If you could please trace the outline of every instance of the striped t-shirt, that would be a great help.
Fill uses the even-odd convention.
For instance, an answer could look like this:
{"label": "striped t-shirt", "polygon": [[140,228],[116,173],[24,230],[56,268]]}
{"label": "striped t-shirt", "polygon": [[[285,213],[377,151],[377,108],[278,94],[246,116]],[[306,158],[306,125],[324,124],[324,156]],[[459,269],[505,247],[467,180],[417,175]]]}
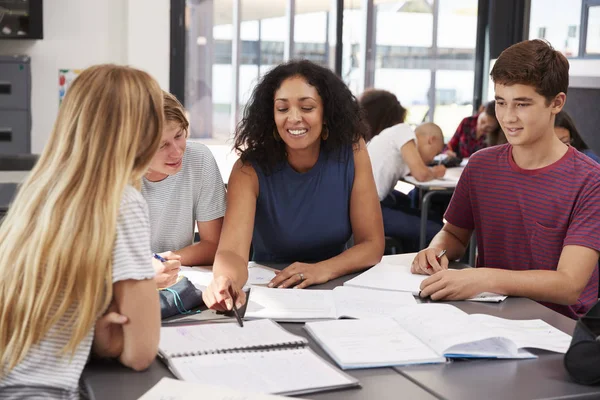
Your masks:
{"label": "striped t-shirt", "polygon": [[[5,377],[0,379],[0,399],[28,399],[33,398],[56,399],[78,399],[80,394],[79,382],[81,374],[90,354],[94,333],[92,328],[77,348],[72,360],[69,353],[61,357],[58,352],[68,343],[73,333],[68,321],[75,309],[71,308],[48,333],[41,342],[32,347],[23,361],[19,364]],[[138,280],[151,279],[155,276],[151,262],[150,240],[149,231],[150,227],[147,207],[141,194],[131,186],[126,186],[121,203],[118,220],[115,245],[113,249],[112,269],[113,283],[130,279]]]}
{"label": "striped t-shirt", "polygon": [[[445,216],[448,222],[458,227],[476,231],[479,252],[476,266],[517,270],[556,270],[563,246],[570,245],[583,246],[600,251],[600,165],[571,147],[560,160],[544,168],[532,170],[521,169],[512,158],[512,145],[506,144],[481,150],[472,156],[460,179]],[[576,303],[568,306],[541,302],[546,306],[571,318],[576,318],[586,313],[598,299],[598,268],[596,268]]]}
{"label": "striped t-shirt", "polygon": [[157,182],[152,182],[143,177],[142,194],[148,203],[151,225],[151,248],[153,252],[176,251],[192,244],[194,237],[194,229],[196,221],[202,222],[215,220],[224,216],[226,207],[224,183],[212,153],[205,145],[195,142],[187,142],[181,170],[177,173]]}

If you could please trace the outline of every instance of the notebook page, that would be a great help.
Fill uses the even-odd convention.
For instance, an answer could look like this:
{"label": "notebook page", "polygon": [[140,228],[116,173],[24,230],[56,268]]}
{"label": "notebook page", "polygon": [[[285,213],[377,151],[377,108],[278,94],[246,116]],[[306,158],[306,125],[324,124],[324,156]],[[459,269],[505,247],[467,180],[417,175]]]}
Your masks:
{"label": "notebook page", "polygon": [[336,362],[342,369],[376,367],[420,363],[444,362],[445,358],[440,355],[402,327],[393,318],[378,318],[313,322],[306,323],[305,328],[320,345]]}
{"label": "notebook page", "polygon": [[275,276],[275,272],[268,267],[258,264],[254,262],[249,262],[248,267],[248,278],[247,285],[265,285],[269,283]]}
{"label": "notebook page", "polygon": [[420,290],[420,283],[429,276],[419,275],[410,273],[410,266],[404,265],[394,265],[381,262],[354,278],[345,282],[344,286],[396,291],[408,292],[417,295]]}
{"label": "notebook page", "polygon": [[[190,267],[182,266],[181,269],[180,274],[188,278],[198,289],[203,290],[209,285],[213,278],[212,267]],[[246,283],[248,285],[267,285],[275,276],[275,272],[269,268],[251,261],[248,265],[248,279]]]}
{"label": "notebook page", "polygon": [[161,353],[170,357],[176,357],[185,355],[210,353],[219,350],[226,350],[256,348],[282,345],[293,343],[307,343],[306,339],[290,333],[271,320],[246,321],[243,328],[236,323],[226,323],[182,326],[174,327],[161,327],[159,349]]}
{"label": "notebook page", "polygon": [[348,386],[353,386],[359,384],[356,380],[338,370],[307,348],[258,352],[215,354],[171,359],[170,363],[176,375],[185,381],[210,384],[253,393],[288,394],[298,394]]}
{"label": "notebook page", "polygon": [[488,315],[474,314],[469,317],[486,328],[510,339],[520,348],[537,348],[560,353],[566,353],[571,342],[572,337],[556,328],[541,320],[512,320],[500,318]]}
{"label": "notebook page", "polygon": [[400,308],[394,318],[397,322],[422,341],[440,354],[451,355],[457,357],[464,357],[468,356],[477,357],[511,357],[520,358],[517,346],[508,339],[498,339],[498,334],[485,328],[468,317],[470,316],[454,306],[445,304],[420,304],[415,306]]}
{"label": "notebook page", "polygon": [[335,308],[332,291],[330,290],[306,290],[269,288],[257,286],[252,288],[244,318],[268,318],[280,321],[301,321],[319,319],[329,319],[336,318]]}
{"label": "notebook page", "polygon": [[[411,274],[410,270],[410,266],[393,264],[383,262],[376,265],[354,278],[345,282],[344,286],[356,287],[373,289],[395,291],[409,292],[416,296],[419,294],[422,281],[428,278],[428,275]],[[503,301],[507,297],[492,293],[486,292],[478,295],[468,300],[484,302],[498,302]]]}
{"label": "notebook page", "polygon": [[380,316],[390,316],[396,313],[398,307],[409,305],[417,305],[416,301],[411,293],[403,292],[385,291],[341,286],[333,289],[333,295],[335,303],[337,317],[364,318],[370,318]]}
{"label": "notebook page", "polygon": [[238,391],[212,385],[188,382],[164,377],[156,385],[142,396],[138,400],[198,400],[200,392],[203,399],[220,400],[281,400],[285,397],[272,395],[246,393],[242,391]]}

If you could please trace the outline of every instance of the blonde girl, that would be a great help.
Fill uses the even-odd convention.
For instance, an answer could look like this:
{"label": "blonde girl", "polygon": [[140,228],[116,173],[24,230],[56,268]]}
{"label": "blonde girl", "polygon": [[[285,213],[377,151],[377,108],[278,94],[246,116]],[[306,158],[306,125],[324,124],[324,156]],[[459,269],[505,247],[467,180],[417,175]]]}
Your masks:
{"label": "blonde girl", "polygon": [[159,145],[163,124],[162,93],[158,85],[148,74],[131,68],[112,65],[101,65],[86,69],[73,83],[61,106],[52,134],[36,166],[23,184],[0,229],[0,398],[8,397],[79,398],[79,378],[91,352],[102,357],[116,357],[126,366],[139,370],[147,368],[156,355],[160,324],[158,297],[153,279],[154,271],[151,263],[148,212],[142,196],[132,185],[140,181]]}

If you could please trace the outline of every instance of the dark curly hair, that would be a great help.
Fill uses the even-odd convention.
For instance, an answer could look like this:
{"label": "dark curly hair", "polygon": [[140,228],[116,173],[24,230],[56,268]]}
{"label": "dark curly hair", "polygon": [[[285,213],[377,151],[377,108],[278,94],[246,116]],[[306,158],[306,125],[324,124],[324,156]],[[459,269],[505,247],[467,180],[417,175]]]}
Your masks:
{"label": "dark curly hair", "polygon": [[348,145],[356,145],[362,136],[368,133],[368,127],[355,97],[344,82],[330,70],[306,60],[294,60],[275,67],[266,74],[254,88],[251,98],[245,108],[243,117],[235,130],[234,148],[239,154],[242,162],[255,163],[266,172],[270,172],[279,164],[286,160],[287,155],[284,141],[276,141],[273,133],[276,128],[274,117],[274,96],[284,80],[297,76],[303,77],[311,86],[315,87],[323,102],[323,120],[329,131],[329,137],[320,144],[326,152],[337,151]]}
{"label": "dark curly hair", "polygon": [[364,139],[368,142],[383,130],[390,127],[404,122],[406,117],[407,111],[400,103],[395,95],[389,91],[376,89],[368,89],[359,97],[359,102],[366,115],[366,119],[370,127],[370,134]]}

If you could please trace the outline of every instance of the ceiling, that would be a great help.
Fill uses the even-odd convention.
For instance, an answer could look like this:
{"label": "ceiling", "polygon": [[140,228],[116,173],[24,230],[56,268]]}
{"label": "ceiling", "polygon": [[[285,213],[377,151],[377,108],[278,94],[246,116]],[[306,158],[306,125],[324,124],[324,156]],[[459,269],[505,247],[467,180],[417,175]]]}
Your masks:
{"label": "ceiling", "polygon": [[[285,11],[287,0],[241,0],[242,8],[241,13],[243,21],[279,17],[285,16]],[[296,0],[296,13],[300,14],[327,11],[331,10],[334,6],[336,0]],[[232,0],[213,0],[214,6],[215,25],[228,24],[232,24]],[[357,9],[361,7],[363,0],[344,0],[344,7],[347,9]],[[390,0],[374,0],[374,4],[396,3],[401,6],[406,1]]]}

